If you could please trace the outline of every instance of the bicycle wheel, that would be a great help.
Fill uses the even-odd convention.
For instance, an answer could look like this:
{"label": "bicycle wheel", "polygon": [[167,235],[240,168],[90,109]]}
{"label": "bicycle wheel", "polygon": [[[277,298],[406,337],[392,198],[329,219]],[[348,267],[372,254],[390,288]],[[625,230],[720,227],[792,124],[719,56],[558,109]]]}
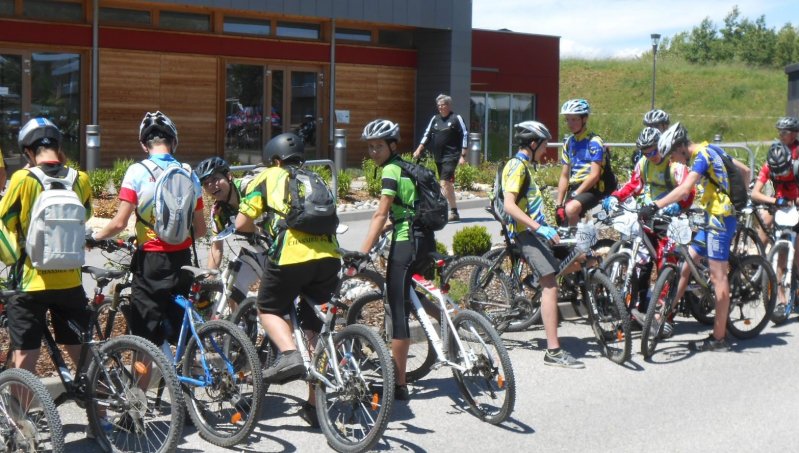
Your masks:
{"label": "bicycle wheel", "polygon": [[385,285],[385,277],[375,270],[366,269],[353,276],[344,276],[340,284],[339,297],[340,301],[349,306],[358,298],[364,295],[371,293],[383,294]]}
{"label": "bicycle wheel", "polygon": [[601,265],[601,270],[611,281],[618,289],[622,291],[624,304],[628,310],[635,308],[632,304],[636,295],[632,295],[631,288],[625,286],[628,274],[632,271],[629,267],[630,263],[630,258],[628,254],[624,253],[615,253],[606,256]]}
{"label": "bicycle wheel", "polygon": [[612,239],[613,238],[604,238],[598,240],[591,248],[593,254],[603,260],[608,257],[617,253],[620,249],[624,243],[624,241]]}
{"label": "bicycle wheel", "polygon": [[94,332],[95,340],[106,339],[101,337],[106,331],[110,329],[110,333],[107,338],[130,334],[130,329],[127,320],[127,314],[130,309],[130,296],[124,295],[120,297],[117,309],[112,318],[111,308],[112,300],[105,300],[101,305],[97,307],[97,325],[100,330]]}
{"label": "bicycle wheel", "polygon": [[738,229],[732,243],[731,254],[738,256],[755,255],[760,256],[764,256],[764,247],[757,232],[753,229],[748,227],[743,227]]}
{"label": "bicycle wheel", "polygon": [[492,424],[500,424],[509,417],[515,407],[515,378],[510,358],[499,335],[485,318],[470,310],[461,310],[452,320],[456,332],[461,341],[462,349],[458,344],[455,334],[450,334],[448,352],[451,360],[461,366],[466,366],[466,357],[471,362],[471,366],[463,371],[452,367],[453,375],[460,391],[473,414],[482,420]]}
{"label": "bicycle wheel", "polygon": [[516,322],[514,330],[523,330],[533,324],[531,305],[527,306],[525,311],[516,312],[512,304],[514,297],[508,281],[501,271],[488,272],[493,263],[483,258],[475,256],[465,256],[454,261],[448,265],[446,271],[441,278],[441,287],[449,289],[449,295],[460,307],[472,310],[486,317],[498,331],[508,330],[512,321]]}
{"label": "bicycle wheel", "polygon": [[[773,246],[769,251],[767,258],[768,262],[776,272],[775,266],[778,266],[778,256],[787,261],[789,245],[784,243],[780,243]],[[772,311],[770,318],[775,325],[779,325],[787,320],[790,313],[787,302],[785,310]],[[785,285],[782,281],[785,277],[785,272],[779,279],[780,283],[777,287],[779,292],[779,290],[785,291],[785,298],[788,299],[793,298],[795,304],[795,291],[793,291],[793,284]],[[792,275],[793,273],[792,280],[796,281],[797,273],[796,275],[797,269],[794,265]]]}
{"label": "bicycle wheel", "polygon": [[[500,259],[499,268],[506,279],[512,294],[517,298],[523,297],[529,301],[529,307],[525,310],[532,310],[529,315],[530,325],[540,323],[541,319],[540,304],[540,288],[537,286],[533,286],[535,279],[531,278],[531,274],[524,277],[524,283],[520,279],[525,269],[530,270],[524,261],[518,260],[514,263],[512,258],[508,252],[507,248],[497,248],[485,253],[482,257],[493,263]],[[525,328],[523,323],[512,322],[507,331],[520,331],[529,328],[528,324]]]}
{"label": "bicycle wheel", "polygon": [[641,342],[641,353],[646,360],[653,355],[656,347],[661,337],[663,327],[667,321],[675,301],[680,274],[671,266],[667,266],[662,269],[655,285],[652,291],[642,331]]}
{"label": "bicycle wheel", "polygon": [[[362,324],[377,332],[378,336],[383,339],[390,348],[392,335],[391,316],[386,310],[382,295],[373,293],[362,296],[354,301],[347,314],[347,325]],[[409,313],[410,338],[411,342],[408,353],[406,368],[406,382],[413,382],[425,377],[430,371],[436,360],[436,354],[423,329],[416,313],[411,307],[405,306]],[[430,317],[432,323],[437,326],[435,319]]]}
{"label": "bicycle wheel", "polygon": [[589,273],[588,280],[584,286],[583,298],[589,305],[588,315],[595,335],[602,351],[611,361],[621,364],[629,359],[631,347],[630,318],[619,294],[608,277],[599,270],[595,270]]}
{"label": "bicycle wheel", "polygon": [[161,350],[144,338],[126,335],[109,339],[98,351],[103,362],[92,361],[87,372],[90,399],[86,407],[89,426],[103,450],[117,452],[170,452],[175,450],[183,431],[185,411],[183,394],[180,389],[175,369]]}
{"label": "bicycle wheel", "polygon": [[202,385],[184,385],[190,417],[204,439],[215,445],[228,447],[238,444],[247,438],[254,428],[258,418],[263,392],[263,380],[261,366],[255,348],[248,337],[230,321],[214,320],[203,324],[189,341],[182,359],[182,376],[197,380]]}
{"label": "bicycle wheel", "polygon": [[739,339],[749,339],[758,335],[766,326],[773,312],[776,301],[776,275],[766,259],[760,256],[745,256],[732,266],[729,279],[730,285],[730,308],[727,323],[727,328],[731,335]]}
{"label": "bicycle wheel", "polygon": [[[314,368],[330,382],[338,384],[338,388],[327,387],[323,382],[317,382],[315,391],[317,414],[321,428],[331,448],[343,452],[359,452],[371,449],[379,440],[386,428],[394,400],[395,383],[393,362],[384,342],[373,330],[365,326],[356,324],[347,326],[333,337],[334,351],[320,352],[316,357]],[[338,364],[342,381],[337,380],[332,364]],[[332,361],[328,357],[330,353],[335,354]]]}
{"label": "bicycle wheel", "polygon": [[8,452],[64,452],[64,436],[61,421],[51,395],[38,378],[30,372],[22,369],[9,369],[0,373],[0,440],[2,444],[0,450]]}

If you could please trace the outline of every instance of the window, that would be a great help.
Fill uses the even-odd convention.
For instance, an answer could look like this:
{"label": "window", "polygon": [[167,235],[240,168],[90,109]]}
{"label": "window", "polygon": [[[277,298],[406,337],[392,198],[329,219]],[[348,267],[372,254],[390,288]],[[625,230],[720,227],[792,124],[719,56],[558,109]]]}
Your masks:
{"label": "window", "polygon": [[318,40],[320,37],[320,26],[316,24],[291,23],[287,22],[278,22],[277,29],[277,36],[281,37],[292,38],[311,39]]}
{"label": "window", "polygon": [[69,53],[54,53],[44,52],[32,54],[31,75],[32,80],[31,95],[32,117],[40,116],[48,118],[58,126],[63,135],[62,148],[69,158],[75,161],[79,161],[81,140],[80,129],[81,79],[81,55]]}
{"label": "window", "polygon": [[185,13],[170,11],[160,11],[159,27],[163,28],[190,31],[210,31],[210,16],[202,14]]}
{"label": "window", "polygon": [[0,0],[0,15],[9,16],[13,15],[14,13],[14,0]]}
{"label": "window", "polygon": [[371,35],[371,31],[367,30],[350,29],[336,28],[335,35],[336,40],[342,40],[364,42],[371,42],[372,38]]}
{"label": "window", "polygon": [[151,15],[149,11],[102,7],[101,6],[99,19],[101,23],[116,23],[142,25],[151,25]]}
{"label": "window", "polygon": [[53,0],[25,0],[23,4],[23,16],[27,18],[58,21],[63,21],[80,22],[84,21],[83,6],[81,3]]}
{"label": "window", "polygon": [[223,30],[226,33],[248,34],[251,35],[267,36],[271,34],[271,23],[267,20],[250,19],[235,17],[225,17],[224,21]]}
{"label": "window", "polygon": [[481,132],[484,158],[491,161],[495,161],[511,156],[514,151],[512,141],[513,125],[524,121],[535,120],[535,96],[528,94],[480,93],[472,93],[470,101],[470,132]]}
{"label": "window", "polygon": [[406,48],[413,48],[413,34],[411,31],[401,30],[380,30],[378,38],[378,43],[382,45]]}

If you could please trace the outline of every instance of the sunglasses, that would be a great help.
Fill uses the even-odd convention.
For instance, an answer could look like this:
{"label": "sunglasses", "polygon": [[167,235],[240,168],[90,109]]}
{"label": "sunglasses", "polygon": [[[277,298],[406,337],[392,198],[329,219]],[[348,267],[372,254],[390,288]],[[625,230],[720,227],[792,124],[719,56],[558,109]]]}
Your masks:
{"label": "sunglasses", "polygon": [[785,129],[783,129],[779,130],[779,136],[784,136],[788,135],[792,133],[796,133],[797,132]]}
{"label": "sunglasses", "polygon": [[654,157],[657,153],[657,146],[652,146],[648,151],[643,149],[641,151],[642,153],[646,158],[650,158]]}

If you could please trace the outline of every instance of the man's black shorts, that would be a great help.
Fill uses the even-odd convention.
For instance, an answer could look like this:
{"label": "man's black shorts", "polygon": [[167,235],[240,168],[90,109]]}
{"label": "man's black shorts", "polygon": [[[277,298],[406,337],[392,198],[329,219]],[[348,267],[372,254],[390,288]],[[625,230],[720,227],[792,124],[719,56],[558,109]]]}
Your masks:
{"label": "man's black shorts", "polygon": [[55,341],[59,344],[70,345],[81,344],[79,335],[69,328],[68,320],[72,321],[82,332],[88,325],[89,317],[86,294],[82,286],[69,289],[51,290],[45,290],[22,293],[12,297],[6,307],[9,323],[9,333],[14,349],[23,350],[39,349],[45,329],[47,325],[46,314],[50,309]]}
{"label": "man's black shorts", "polygon": [[454,182],[455,178],[455,174],[456,168],[459,162],[460,157],[459,155],[454,157],[449,158],[444,156],[441,161],[435,161],[440,181],[445,181]]}

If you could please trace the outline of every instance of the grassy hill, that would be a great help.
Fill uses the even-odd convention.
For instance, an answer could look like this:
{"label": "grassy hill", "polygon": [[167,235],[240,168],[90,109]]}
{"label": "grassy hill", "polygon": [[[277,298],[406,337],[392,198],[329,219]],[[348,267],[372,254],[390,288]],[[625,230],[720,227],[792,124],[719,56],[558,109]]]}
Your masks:
{"label": "grassy hill", "polygon": [[[787,99],[787,76],[782,70],[753,68],[740,64],[692,65],[676,58],[658,58],[655,106],[669,112],[673,121],[684,122],[693,141],[711,140],[715,134],[722,133],[724,142],[757,142],[775,139],[777,135],[774,126],[777,118],[785,114]],[[633,142],[642,128],[642,116],[651,107],[652,59],[646,57],[636,60],[562,60],[560,70],[560,101],[578,97],[588,99],[592,107],[591,128],[609,142]]]}

